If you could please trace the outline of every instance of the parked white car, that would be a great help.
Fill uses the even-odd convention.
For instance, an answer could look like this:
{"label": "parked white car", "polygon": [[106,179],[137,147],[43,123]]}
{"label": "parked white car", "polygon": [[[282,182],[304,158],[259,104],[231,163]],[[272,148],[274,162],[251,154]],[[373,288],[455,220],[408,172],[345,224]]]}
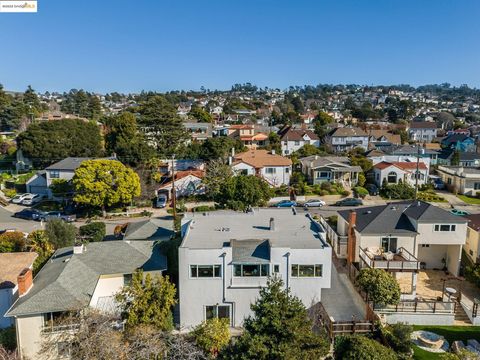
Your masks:
{"label": "parked white car", "polygon": [[22,205],[30,206],[35,204],[39,202],[43,199],[44,199],[45,195],[39,194],[30,194],[30,195],[24,198],[22,202]]}
{"label": "parked white car", "polygon": [[165,208],[167,204],[167,200],[168,200],[166,195],[162,194],[161,194],[157,196],[155,203],[155,207],[158,208]]}
{"label": "parked white car", "polygon": [[307,208],[310,207],[321,207],[325,205],[326,203],[322,200],[316,199],[312,199],[307,201],[302,205]]}
{"label": "parked white car", "polygon": [[23,194],[18,194],[14,196],[11,200],[12,203],[17,204],[21,204],[25,198],[26,199],[28,197],[34,195],[30,193],[25,193]]}

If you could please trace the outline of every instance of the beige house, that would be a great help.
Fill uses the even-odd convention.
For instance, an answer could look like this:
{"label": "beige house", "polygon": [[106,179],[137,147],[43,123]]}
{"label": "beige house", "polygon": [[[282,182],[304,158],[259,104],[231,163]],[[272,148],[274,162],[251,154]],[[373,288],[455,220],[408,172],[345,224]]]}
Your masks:
{"label": "beige house", "polygon": [[455,193],[466,194],[464,195],[474,196],[480,192],[480,169],[476,168],[463,167],[459,166],[439,166],[437,170],[438,174],[446,185],[447,189]]}
{"label": "beige house", "polygon": [[464,249],[468,257],[475,263],[480,263],[480,214],[474,214],[466,216],[468,222],[467,235],[466,242],[464,246]]}

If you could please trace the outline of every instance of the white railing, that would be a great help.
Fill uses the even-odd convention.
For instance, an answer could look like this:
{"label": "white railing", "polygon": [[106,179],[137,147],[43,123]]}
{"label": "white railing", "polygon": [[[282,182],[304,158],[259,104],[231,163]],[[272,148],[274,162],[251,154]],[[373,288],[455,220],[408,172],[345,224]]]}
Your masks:
{"label": "white railing", "polygon": [[402,258],[401,260],[395,259],[391,260],[381,259],[378,260],[368,255],[365,249],[360,248],[359,257],[368,267],[389,270],[409,270],[411,271],[420,269],[420,262],[410,253],[405,249],[401,247],[395,255]]}
{"label": "white railing", "polygon": [[333,227],[321,216],[319,222],[324,229],[327,239],[330,243],[336,254],[337,258],[345,258],[347,254],[347,248],[348,236],[344,235],[339,235]]}

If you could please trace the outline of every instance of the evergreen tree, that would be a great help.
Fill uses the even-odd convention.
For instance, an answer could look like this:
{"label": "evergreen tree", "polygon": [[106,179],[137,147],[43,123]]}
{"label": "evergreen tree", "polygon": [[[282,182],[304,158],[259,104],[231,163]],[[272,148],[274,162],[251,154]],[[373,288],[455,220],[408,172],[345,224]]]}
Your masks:
{"label": "evergreen tree", "polygon": [[268,279],[267,287],[261,289],[259,298],[250,306],[254,316],[246,318],[244,324],[244,332],[240,338],[220,355],[222,359],[245,360],[255,359],[260,360],[307,360],[320,359],[328,353],[329,344],[326,338],[320,334],[315,334],[312,330],[312,323],[308,317],[306,309],[301,300],[291,294],[288,290],[283,288],[283,283],[279,278]]}

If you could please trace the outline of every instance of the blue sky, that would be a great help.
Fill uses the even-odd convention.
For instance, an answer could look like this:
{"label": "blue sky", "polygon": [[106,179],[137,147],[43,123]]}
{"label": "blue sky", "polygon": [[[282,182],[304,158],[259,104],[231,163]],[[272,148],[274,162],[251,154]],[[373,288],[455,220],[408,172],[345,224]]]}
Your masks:
{"label": "blue sky", "polygon": [[476,0],[274,0],[131,0],[38,0],[39,11],[35,14],[0,14],[0,81],[7,89],[22,90],[29,84],[39,91],[81,88],[91,91],[123,91],[190,89],[208,88],[228,89],[234,83],[250,82],[262,86],[285,88],[290,85],[330,83],[385,84],[409,83],[413,85],[448,82],[455,85],[466,84],[480,88],[480,1]]}

